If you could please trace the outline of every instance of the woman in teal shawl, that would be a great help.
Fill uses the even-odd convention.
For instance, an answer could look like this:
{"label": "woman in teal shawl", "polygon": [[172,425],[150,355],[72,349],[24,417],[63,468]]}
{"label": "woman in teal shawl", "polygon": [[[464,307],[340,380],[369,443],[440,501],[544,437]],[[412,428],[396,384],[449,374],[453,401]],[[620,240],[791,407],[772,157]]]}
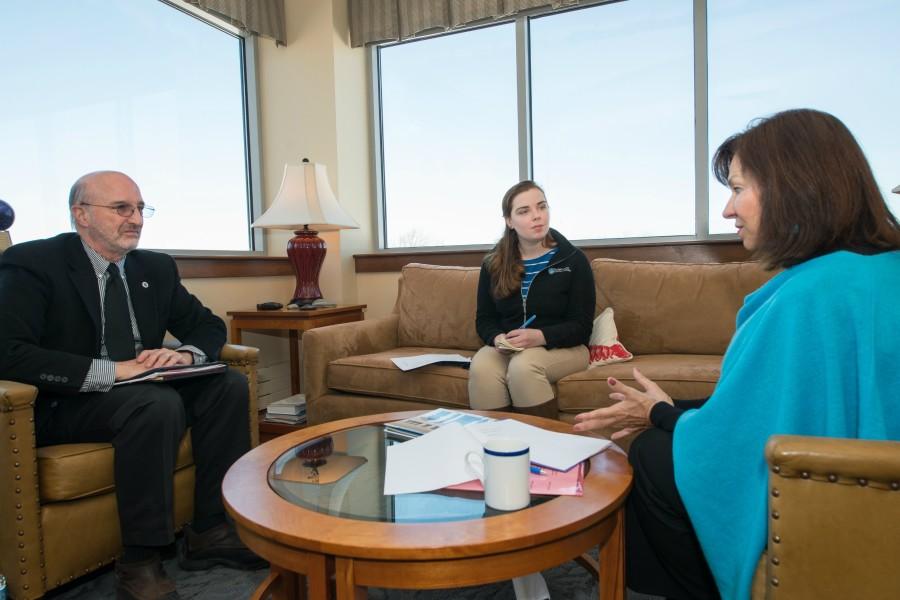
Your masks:
{"label": "woman in teal shawl", "polygon": [[900,335],[900,309],[900,226],[884,200],[861,148],[843,123],[831,115],[807,109],[778,113],[727,139],[716,152],[712,165],[717,179],[732,190],[723,216],[734,220],[744,246],[767,268],[784,270],[744,300],[714,394],[708,400],[676,401],[635,369],[635,377],[643,391],[609,379],[614,405],[576,416],[576,431],[612,426],[621,428],[614,438],[642,430],[628,451],[635,478],[626,511],[627,584],[636,591],[674,598],[749,598],[753,573],[766,544],[766,469],[763,446],[773,433],[872,439],[900,439]]}

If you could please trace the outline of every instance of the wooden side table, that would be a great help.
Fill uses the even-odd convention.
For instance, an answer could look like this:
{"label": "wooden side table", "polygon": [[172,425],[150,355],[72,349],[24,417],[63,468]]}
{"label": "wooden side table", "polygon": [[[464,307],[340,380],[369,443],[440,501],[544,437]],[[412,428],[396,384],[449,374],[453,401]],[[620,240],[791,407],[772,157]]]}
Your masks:
{"label": "wooden side table", "polygon": [[243,329],[258,330],[285,330],[289,331],[290,352],[291,394],[301,393],[300,384],[300,366],[298,342],[303,332],[317,327],[363,320],[365,305],[341,305],[331,308],[319,308],[311,310],[289,310],[285,309],[270,311],[251,310],[245,311],[228,311],[227,315],[231,317],[231,343],[242,344],[242,333]]}

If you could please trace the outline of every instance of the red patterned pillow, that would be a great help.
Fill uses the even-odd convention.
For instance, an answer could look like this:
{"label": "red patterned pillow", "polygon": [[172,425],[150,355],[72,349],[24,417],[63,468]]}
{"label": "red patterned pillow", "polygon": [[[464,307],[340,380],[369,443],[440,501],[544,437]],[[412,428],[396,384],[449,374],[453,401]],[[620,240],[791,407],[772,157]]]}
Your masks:
{"label": "red patterned pillow", "polygon": [[607,307],[594,320],[589,346],[590,356],[590,367],[631,360],[633,356],[618,340],[617,330],[615,326],[613,308]]}

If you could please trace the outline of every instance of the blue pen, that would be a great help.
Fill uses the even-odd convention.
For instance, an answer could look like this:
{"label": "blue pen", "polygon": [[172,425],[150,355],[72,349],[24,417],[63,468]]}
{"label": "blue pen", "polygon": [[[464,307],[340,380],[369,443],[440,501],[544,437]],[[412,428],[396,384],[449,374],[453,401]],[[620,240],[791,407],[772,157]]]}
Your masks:
{"label": "blue pen", "polygon": [[544,470],[537,466],[531,464],[530,469],[531,473],[536,474],[545,474]]}
{"label": "blue pen", "polygon": [[532,315],[532,316],[526,319],[526,320],[520,328],[523,329],[527,327],[530,324],[536,319],[536,315]]}

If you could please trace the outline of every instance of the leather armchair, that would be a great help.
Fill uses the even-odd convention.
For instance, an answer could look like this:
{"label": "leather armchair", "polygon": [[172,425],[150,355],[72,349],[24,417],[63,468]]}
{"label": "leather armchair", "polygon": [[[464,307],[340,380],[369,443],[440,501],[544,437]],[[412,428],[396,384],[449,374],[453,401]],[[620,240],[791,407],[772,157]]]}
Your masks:
{"label": "leather armchair", "polygon": [[770,470],[768,495],[769,529],[768,549],[758,569],[752,595],[754,599],[826,600],[839,598],[894,599],[900,595],[900,569],[897,562],[900,555],[900,442],[777,435],[769,439],[765,453]]}
{"label": "leather armchair", "polygon": [[[0,535],[0,573],[6,575],[9,595],[18,600],[40,598],[48,591],[114,561],[121,548],[113,476],[113,450],[111,445],[99,443],[67,444],[36,448],[33,412],[37,389],[32,386],[10,381],[0,381]],[[252,446],[258,445],[257,384],[258,348],[226,344],[220,358],[247,377],[250,389],[250,421]],[[179,450],[175,478],[175,521],[178,528],[191,519],[193,511],[194,466],[191,455],[190,436],[186,435]]]}

